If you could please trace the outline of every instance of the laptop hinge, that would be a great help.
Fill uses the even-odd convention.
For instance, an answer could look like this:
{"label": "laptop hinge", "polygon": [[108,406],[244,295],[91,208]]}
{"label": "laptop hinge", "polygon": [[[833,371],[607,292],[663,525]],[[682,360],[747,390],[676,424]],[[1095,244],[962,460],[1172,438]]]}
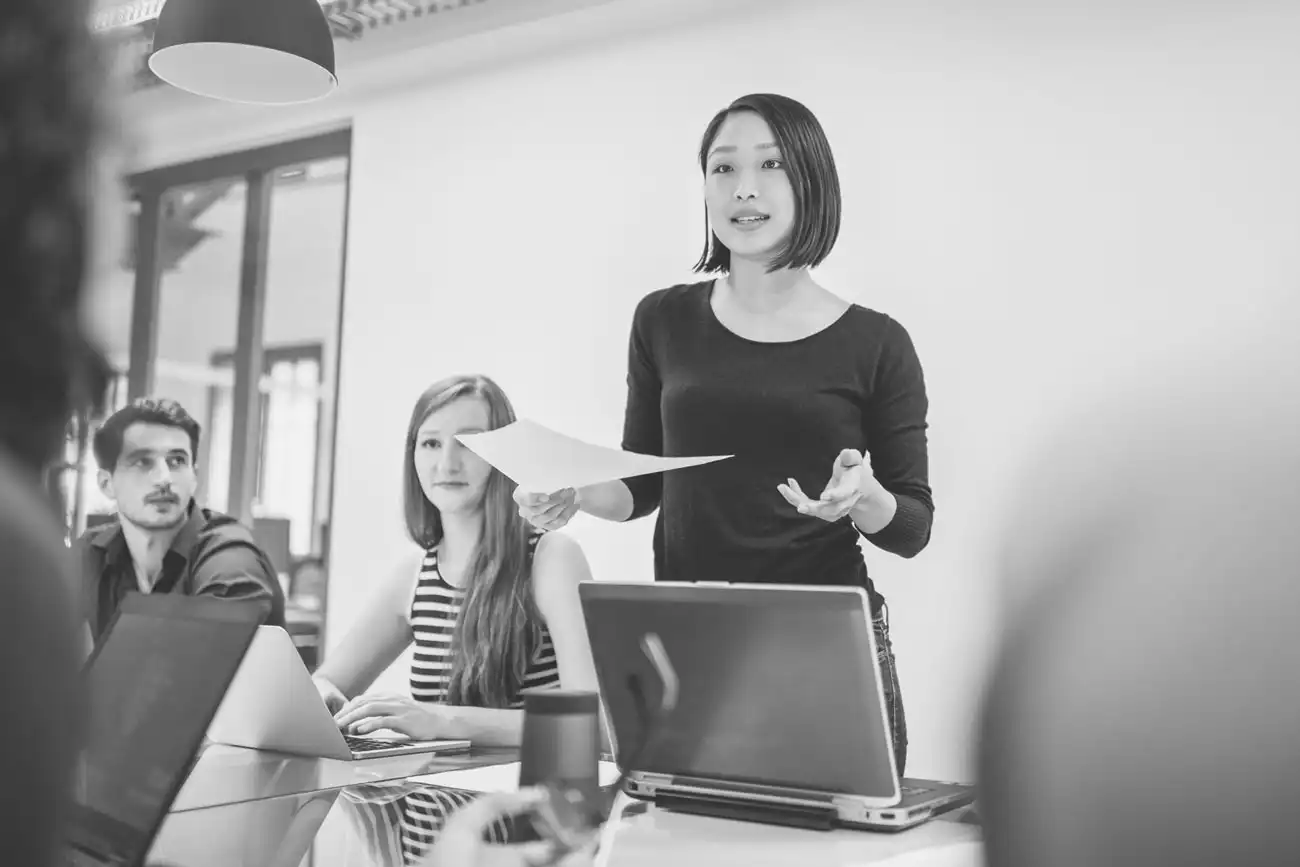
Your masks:
{"label": "laptop hinge", "polygon": [[777,804],[730,798],[713,794],[699,794],[681,795],[662,792],[655,793],[655,805],[668,810],[712,817],[829,831],[834,828],[838,815],[836,809],[832,806]]}

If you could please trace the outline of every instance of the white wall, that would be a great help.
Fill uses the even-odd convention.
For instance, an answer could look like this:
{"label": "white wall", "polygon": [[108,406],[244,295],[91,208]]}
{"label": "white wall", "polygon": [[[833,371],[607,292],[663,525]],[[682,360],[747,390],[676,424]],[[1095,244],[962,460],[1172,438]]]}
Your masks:
{"label": "white wall", "polygon": [[[741,93],[769,89],[802,99],[823,119],[842,173],[846,213],[839,247],[819,277],[845,297],[896,316],[913,334],[927,374],[932,406],[932,477],[937,505],[934,541],[914,562],[869,552],[870,567],[890,601],[917,775],[968,776],[972,709],[997,620],[991,545],[997,510],[1033,511],[1005,482],[1048,416],[1124,377],[1127,366],[1295,288],[1300,262],[1300,121],[1293,87],[1300,74],[1300,13],[1258,5],[1249,13],[1165,8],[1102,14],[1097,4],[1035,11],[998,4],[833,2],[570,52],[377,102],[357,113],[338,447],[350,459],[337,487],[329,633],[336,640],[380,563],[403,545],[396,503],[401,435],[412,399],[427,382],[453,371],[478,370],[497,376],[525,415],[598,441],[617,443],[621,424],[625,344],[632,307],[645,292],[688,278],[703,232],[694,148],[710,113]],[[574,522],[598,577],[650,578],[650,521],[621,527]],[[1122,496],[1122,479],[1098,479],[1098,496]]]}
{"label": "white wall", "polygon": [[[713,19],[618,36],[447,77],[382,98],[346,104],[354,132],[328,639],[337,642],[372,583],[404,549],[398,504],[401,440],[410,403],[425,384],[454,371],[489,372],[511,393],[521,413],[589,439],[616,444],[621,426],[625,345],[632,307],[648,291],[688,278],[704,232],[694,149],[711,113],[742,93],[769,89],[803,99],[825,123],[841,170],[846,212],[839,246],[818,277],[850,300],[890,313],[910,329],[925,367],[932,405],[931,464],[937,511],[933,543],[913,562],[869,551],[871,569],[889,602],[911,733],[910,773],[962,779],[971,775],[971,721],[986,658],[999,629],[995,532],[1037,506],[1020,498],[1014,470],[1052,418],[1178,344],[1233,328],[1268,304],[1294,315],[1300,239],[1300,8],[1284,2],[885,2],[828,2],[727,4]],[[598,577],[650,578],[650,519],[622,527],[574,521]],[[249,142],[293,125],[283,119],[246,127]],[[1096,497],[1123,497],[1123,479],[1098,478]],[[329,107],[301,116],[303,129],[340,117]]]}

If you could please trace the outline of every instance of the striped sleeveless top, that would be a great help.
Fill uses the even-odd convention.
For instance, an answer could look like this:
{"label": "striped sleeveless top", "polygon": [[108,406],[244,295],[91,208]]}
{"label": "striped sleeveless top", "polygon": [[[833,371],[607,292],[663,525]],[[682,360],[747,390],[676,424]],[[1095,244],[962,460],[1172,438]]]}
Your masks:
{"label": "striped sleeveless top", "polygon": [[[445,699],[452,667],[451,644],[453,633],[464,599],[464,591],[448,584],[439,573],[436,547],[426,551],[413,596],[409,617],[414,639],[410,676],[411,697],[420,702],[442,703]],[[455,809],[476,798],[477,794],[455,790],[430,788],[413,792],[404,799],[401,827],[402,846],[406,864],[412,864],[432,844],[448,815]],[[549,631],[543,626],[540,640],[532,650],[522,684],[510,702],[510,708],[523,709],[522,690],[558,687],[560,682],[555,652]],[[528,545],[529,567],[540,535],[530,534]],[[495,829],[493,838],[504,835],[504,829]]]}

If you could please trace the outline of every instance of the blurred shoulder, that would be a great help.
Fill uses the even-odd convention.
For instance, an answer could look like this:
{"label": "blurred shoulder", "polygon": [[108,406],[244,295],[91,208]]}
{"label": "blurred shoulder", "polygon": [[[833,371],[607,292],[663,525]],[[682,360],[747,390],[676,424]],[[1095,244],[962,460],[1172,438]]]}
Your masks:
{"label": "blurred shoulder", "polygon": [[4,604],[0,606],[0,637],[7,648],[16,648],[17,656],[9,657],[8,649],[0,654],[1,659],[26,657],[43,658],[43,652],[60,653],[76,646],[76,601],[79,597],[79,561],[64,542],[62,528],[56,518],[44,493],[0,452],[0,551],[4,551],[2,583],[5,590]]}

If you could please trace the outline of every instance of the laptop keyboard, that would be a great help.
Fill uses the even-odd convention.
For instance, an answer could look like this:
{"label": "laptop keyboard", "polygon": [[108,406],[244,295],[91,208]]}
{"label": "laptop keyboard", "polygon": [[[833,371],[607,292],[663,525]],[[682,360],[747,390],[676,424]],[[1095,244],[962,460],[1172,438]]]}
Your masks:
{"label": "laptop keyboard", "polygon": [[390,748],[398,744],[399,742],[391,740],[380,739],[371,737],[344,735],[345,740],[349,748],[355,753],[361,753]]}
{"label": "laptop keyboard", "polygon": [[930,791],[930,789],[926,787],[905,786],[905,785],[901,787],[901,793],[905,796],[914,796],[923,794]]}

